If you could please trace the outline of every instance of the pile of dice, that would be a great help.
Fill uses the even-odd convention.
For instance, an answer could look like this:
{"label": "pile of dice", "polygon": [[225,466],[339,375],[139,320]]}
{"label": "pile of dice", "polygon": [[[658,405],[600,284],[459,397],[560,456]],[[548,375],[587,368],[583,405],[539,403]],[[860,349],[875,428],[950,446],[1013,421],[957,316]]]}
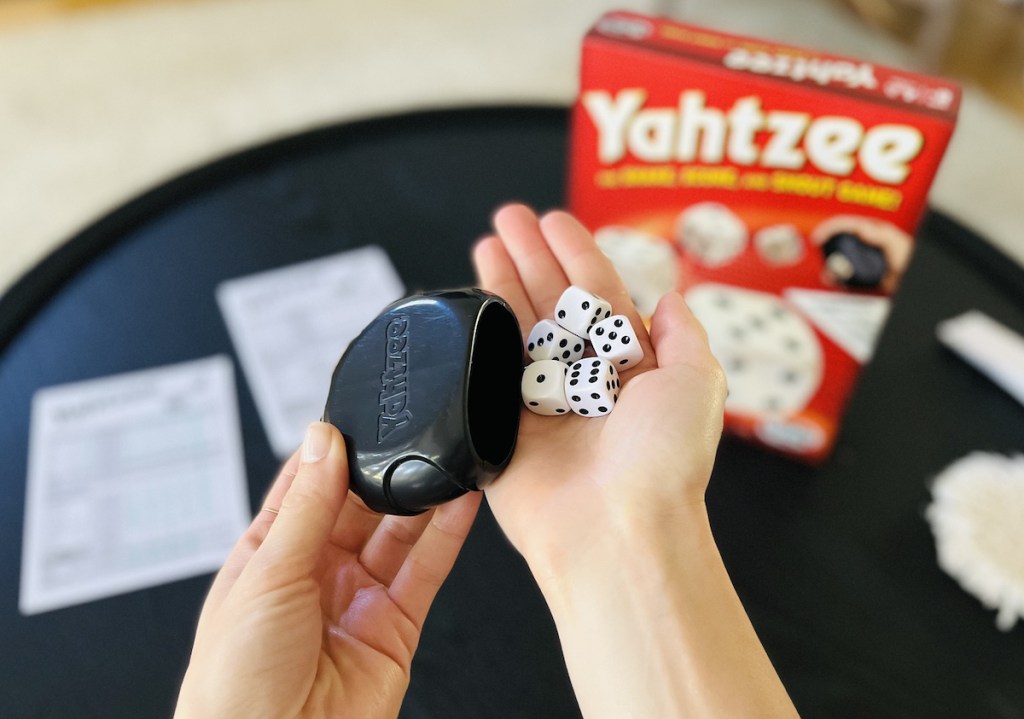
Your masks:
{"label": "pile of dice", "polygon": [[[521,390],[524,403],[530,411],[542,415],[557,415],[572,412],[589,417],[607,415],[617,401],[621,383],[618,372],[642,361],[644,354],[633,327],[625,315],[611,315],[611,305],[605,300],[576,286],[570,286],[561,296],[556,305],[554,320],[544,319],[535,325],[527,338],[527,353],[533,361],[526,367],[522,377]],[[583,357],[588,345],[593,347],[596,357]]]}

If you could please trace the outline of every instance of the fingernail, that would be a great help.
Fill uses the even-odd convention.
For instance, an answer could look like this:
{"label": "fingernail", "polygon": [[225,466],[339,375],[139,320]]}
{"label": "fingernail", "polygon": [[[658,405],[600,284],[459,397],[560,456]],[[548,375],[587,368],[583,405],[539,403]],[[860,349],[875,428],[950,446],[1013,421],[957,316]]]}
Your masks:
{"label": "fingernail", "polygon": [[310,424],[307,429],[303,444],[302,455],[302,461],[306,463],[311,463],[321,460],[328,452],[331,445],[331,437],[330,426],[325,423],[319,422]]}

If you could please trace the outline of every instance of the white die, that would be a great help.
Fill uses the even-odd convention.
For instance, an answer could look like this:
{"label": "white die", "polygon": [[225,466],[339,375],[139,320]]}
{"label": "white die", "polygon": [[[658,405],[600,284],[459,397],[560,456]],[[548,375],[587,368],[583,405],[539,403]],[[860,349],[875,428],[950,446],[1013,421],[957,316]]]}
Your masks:
{"label": "white die", "polygon": [[563,292],[556,305],[555,312],[556,322],[571,333],[581,337],[587,337],[590,329],[595,323],[611,315],[611,307],[610,303],[598,296],[588,292],[577,286],[571,286]]}
{"label": "white die", "polygon": [[618,373],[613,364],[606,359],[593,357],[578,361],[568,367],[568,373],[565,378],[565,392],[569,407],[576,413],[588,417],[595,417],[608,414],[616,403],[621,385]]}
{"label": "white die", "polygon": [[557,359],[566,363],[571,363],[581,358],[585,349],[586,342],[583,338],[573,334],[553,321],[546,318],[537,323],[529,334],[527,341],[527,352],[532,360]]}
{"label": "white die", "polygon": [[540,415],[552,415],[567,414],[570,409],[565,393],[565,379],[568,373],[568,365],[554,359],[544,359],[532,363],[525,368],[521,382],[521,392],[524,403],[530,411]]}
{"label": "white die", "polygon": [[607,359],[619,370],[625,369],[638,363],[644,358],[644,351],[637,340],[636,333],[628,319],[623,315],[615,315],[597,323],[590,331],[590,340],[598,356]]}

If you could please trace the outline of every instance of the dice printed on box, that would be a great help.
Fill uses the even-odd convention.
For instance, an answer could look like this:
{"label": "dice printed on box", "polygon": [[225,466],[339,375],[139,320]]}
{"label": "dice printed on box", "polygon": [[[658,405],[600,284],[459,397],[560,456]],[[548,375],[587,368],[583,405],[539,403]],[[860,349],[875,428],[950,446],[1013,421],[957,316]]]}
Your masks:
{"label": "dice printed on box", "polygon": [[566,378],[569,371],[568,365],[556,359],[543,359],[529,364],[524,371],[521,382],[521,392],[524,403],[529,410],[537,414],[546,416],[566,414],[571,410],[565,394]]}
{"label": "dice printed on box", "polygon": [[748,229],[743,220],[725,205],[715,202],[700,202],[689,207],[681,212],[676,221],[675,232],[676,239],[685,252],[706,267],[720,267],[733,261],[743,252],[748,243]]}
{"label": "dice printed on box", "polygon": [[788,223],[782,223],[763,227],[754,234],[754,245],[760,258],[766,263],[773,266],[782,266],[793,265],[801,261],[805,255],[804,246],[804,241],[797,227]]}
{"label": "dice printed on box", "polygon": [[590,331],[590,340],[598,356],[608,360],[619,370],[623,370],[640,362],[644,356],[644,352],[637,339],[636,333],[628,319],[623,315],[614,315],[595,324]]}
{"label": "dice printed on box", "polygon": [[589,417],[603,416],[610,412],[617,401],[621,385],[619,375],[613,364],[607,359],[597,357],[580,360],[568,366],[568,372],[565,378],[565,394],[572,412]]}
{"label": "dice printed on box", "polygon": [[552,320],[544,319],[537,323],[531,331],[527,340],[527,354],[535,361],[545,359],[557,359],[566,363],[571,363],[581,358],[585,350],[586,342],[583,338],[573,334],[569,331]]}
{"label": "dice printed on box", "polygon": [[685,300],[707,333],[710,348],[726,374],[729,392],[724,406],[730,414],[757,417],[793,416],[804,409],[819,387],[823,376],[824,353],[816,334],[809,324],[782,299],[772,294],[716,283],[702,283],[686,291]]}
{"label": "dice printed on box", "polygon": [[563,292],[556,305],[555,312],[556,322],[571,333],[581,337],[587,337],[591,327],[599,321],[611,315],[611,304],[599,296],[586,291],[576,286],[571,286]]}

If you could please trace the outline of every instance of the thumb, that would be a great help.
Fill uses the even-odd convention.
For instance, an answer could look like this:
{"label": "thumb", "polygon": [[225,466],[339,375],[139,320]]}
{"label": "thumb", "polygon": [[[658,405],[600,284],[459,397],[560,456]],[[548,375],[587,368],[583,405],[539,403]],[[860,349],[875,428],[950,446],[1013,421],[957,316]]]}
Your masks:
{"label": "thumb", "polygon": [[721,370],[709,347],[707,335],[702,325],[693,314],[680,294],[674,291],[665,294],[659,302],[651,321],[650,335],[659,368],[683,365],[704,370]]}
{"label": "thumb", "polygon": [[285,583],[299,579],[312,573],[319,559],[321,550],[328,540],[347,495],[349,480],[345,443],[339,431],[332,424],[317,422],[308,426],[302,448],[298,469],[264,542],[256,552],[254,560],[272,570],[275,577]]}

